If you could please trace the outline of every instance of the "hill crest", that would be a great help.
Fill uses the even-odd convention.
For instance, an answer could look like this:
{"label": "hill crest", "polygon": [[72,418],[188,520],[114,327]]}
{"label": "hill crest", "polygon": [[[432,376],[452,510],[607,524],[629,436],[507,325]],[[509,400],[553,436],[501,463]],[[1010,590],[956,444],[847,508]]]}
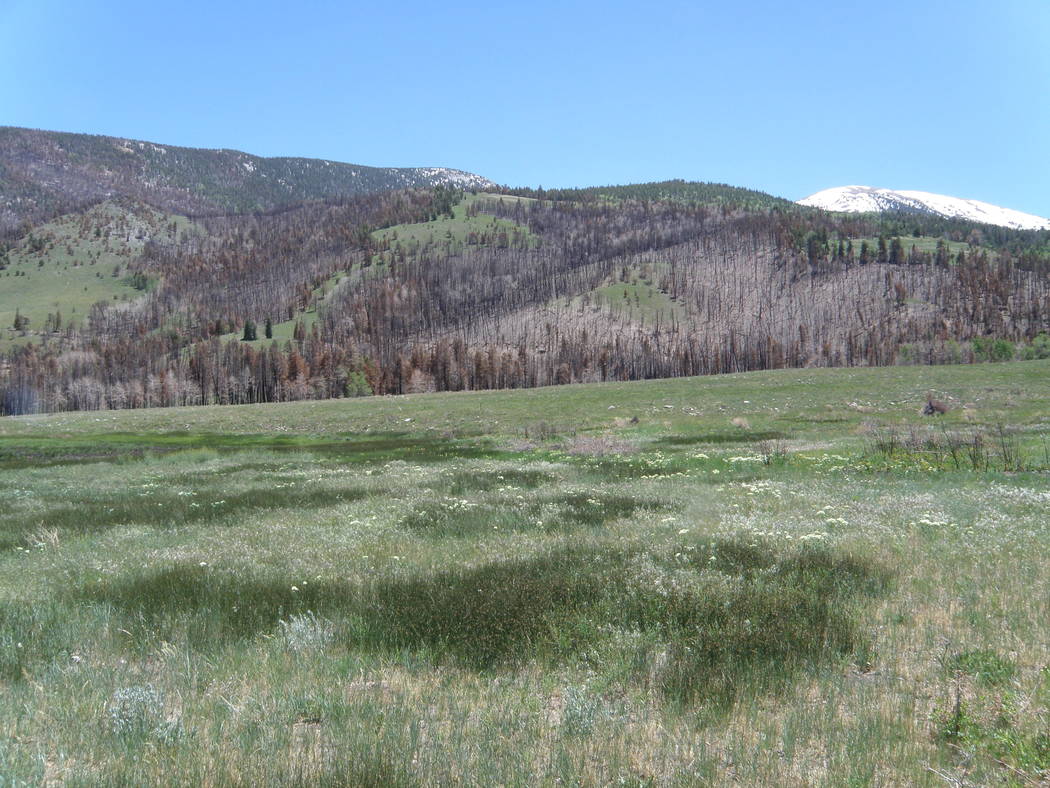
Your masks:
{"label": "hill crest", "polygon": [[124,138],[8,127],[0,127],[0,230],[16,228],[23,220],[38,221],[78,209],[89,203],[128,196],[183,215],[268,211],[309,200],[351,197],[412,187],[452,186],[464,189],[492,189],[495,185],[486,178],[465,171],[441,167],[398,168],[365,166],[322,159],[287,157],[262,157],[235,150],[190,148]]}

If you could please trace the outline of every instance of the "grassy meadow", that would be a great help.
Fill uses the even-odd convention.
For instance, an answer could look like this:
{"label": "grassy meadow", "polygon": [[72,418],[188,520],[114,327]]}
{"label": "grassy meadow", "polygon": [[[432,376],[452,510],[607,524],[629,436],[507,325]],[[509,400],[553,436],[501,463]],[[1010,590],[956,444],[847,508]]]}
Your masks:
{"label": "grassy meadow", "polygon": [[[1050,776],[1050,362],[1034,361],[950,367],[783,371],[636,383],[243,406],[74,413],[0,419],[0,785],[178,785],[1036,785]],[[941,418],[919,415],[929,392],[951,407]]]}

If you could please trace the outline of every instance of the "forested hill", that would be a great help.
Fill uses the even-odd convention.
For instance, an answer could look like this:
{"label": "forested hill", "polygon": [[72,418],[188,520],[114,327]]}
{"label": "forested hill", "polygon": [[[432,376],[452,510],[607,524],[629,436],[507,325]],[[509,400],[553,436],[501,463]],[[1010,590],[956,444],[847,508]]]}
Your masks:
{"label": "forested hill", "polygon": [[758,210],[776,208],[788,210],[797,209],[797,205],[785,199],[755,190],[732,186],[726,184],[676,180],[578,188],[550,189],[531,189],[527,188],[511,190],[514,195],[558,201],[588,202],[599,201],[613,202],[629,200],[642,201],[663,201],[711,205]]}
{"label": "forested hill", "polygon": [[690,184],[647,185],[610,194],[602,189],[541,199],[523,194],[471,193],[444,186],[300,203],[280,211],[184,216],[123,197],[25,229],[0,243],[0,413],[292,400],[372,394],[537,386],[585,381],[627,380],[788,367],[963,362],[1050,355],[1050,231],[1020,231],[937,217],[845,214],[721,199],[734,193],[717,187],[707,199],[682,198]]}
{"label": "forested hill", "polygon": [[237,151],[188,148],[103,136],[0,127],[0,233],[12,230],[27,220],[37,223],[109,198],[133,198],[181,215],[266,211],[306,201],[335,197],[345,198],[397,189],[443,185],[466,189],[491,188],[494,184],[481,176],[442,167],[384,168],[305,158],[264,158]]}

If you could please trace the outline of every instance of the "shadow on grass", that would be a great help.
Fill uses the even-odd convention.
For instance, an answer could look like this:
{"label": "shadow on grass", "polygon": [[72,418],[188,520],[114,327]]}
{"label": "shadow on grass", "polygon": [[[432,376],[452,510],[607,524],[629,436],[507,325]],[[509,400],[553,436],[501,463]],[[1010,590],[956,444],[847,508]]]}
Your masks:
{"label": "shadow on grass", "polygon": [[75,500],[69,505],[49,509],[40,516],[0,517],[0,549],[10,549],[24,544],[27,535],[42,527],[58,530],[60,536],[96,533],[124,524],[164,528],[224,520],[238,514],[269,509],[294,509],[297,513],[357,501],[371,495],[381,494],[382,490],[359,488],[304,490],[293,488],[275,489],[271,487],[251,489],[227,495],[214,492],[205,495],[181,496],[165,491],[145,496],[129,493],[110,497]]}
{"label": "shadow on grass", "polygon": [[20,436],[0,439],[0,470],[98,462],[116,462],[133,461],[185,451],[206,450],[222,453],[262,450],[280,453],[309,452],[340,463],[374,463],[402,460],[420,463],[444,462],[450,459],[495,458],[509,455],[481,441],[454,439],[400,432],[347,435],[341,438],[302,436],[277,436],[269,434],[227,434],[175,431],[160,433],[108,433],[88,436],[62,437]]}
{"label": "shadow on grass", "polygon": [[612,521],[629,516],[638,511],[657,511],[670,509],[669,505],[662,502],[631,496],[593,492],[563,494],[548,498],[519,503],[512,501],[501,501],[472,503],[450,498],[418,504],[399,522],[401,526],[418,534],[438,538],[455,538],[499,532],[538,530],[550,533],[569,530],[579,527],[598,528]]}
{"label": "shadow on grass", "polygon": [[659,447],[672,447],[689,446],[705,444],[711,445],[742,444],[787,438],[786,434],[778,431],[748,431],[739,429],[732,431],[707,433],[692,435],[675,435],[663,437],[654,441],[653,445]]}
{"label": "shadow on grass", "polygon": [[560,506],[559,519],[571,523],[585,526],[598,527],[617,519],[630,516],[640,510],[654,511],[668,509],[667,504],[626,495],[590,493],[571,493],[554,497],[553,502]]}
{"label": "shadow on grass", "polygon": [[884,592],[890,577],[870,561],[813,546],[792,547],[782,552],[729,539],[699,546],[687,556],[600,548],[563,549],[517,560],[376,579],[363,585],[313,584],[293,588],[291,581],[219,573],[203,567],[180,565],[131,577],[101,579],[79,590],[77,599],[115,607],[133,633],[138,626],[143,639],[176,641],[184,637],[195,649],[210,650],[275,629],[278,621],[308,610],[335,622],[337,643],[352,649],[399,654],[412,651],[471,669],[486,670],[536,660],[554,665],[598,648],[613,630],[645,632],[661,644],[664,660],[654,675],[648,658],[634,680],[653,682],[675,701],[730,702],[744,687],[777,688],[804,667],[849,656],[866,646],[859,621],[865,598]]}
{"label": "shadow on grass", "polygon": [[507,469],[496,471],[458,471],[451,475],[449,482],[449,493],[454,496],[476,491],[488,491],[504,487],[512,487],[526,489],[532,489],[555,482],[555,477],[549,473],[532,470]]}
{"label": "shadow on grass", "polygon": [[691,468],[687,463],[677,460],[664,460],[657,464],[652,462],[644,454],[626,457],[587,458],[580,466],[587,477],[603,481],[621,481],[649,477],[668,476],[687,471]]}

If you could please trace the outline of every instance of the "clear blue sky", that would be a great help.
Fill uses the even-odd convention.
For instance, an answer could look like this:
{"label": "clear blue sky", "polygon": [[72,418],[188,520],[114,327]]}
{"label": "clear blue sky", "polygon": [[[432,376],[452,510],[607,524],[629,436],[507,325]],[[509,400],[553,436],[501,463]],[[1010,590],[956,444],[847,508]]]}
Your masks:
{"label": "clear blue sky", "polygon": [[476,3],[406,0],[384,3],[192,0],[160,4],[116,0],[0,0],[0,124],[113,135],[189,146],[234,148],[261,155],[296,155],[388,166],[441,165],[474,171],[503,184],[551,187],[633,182],[674,178],[726,182],[798,199],[825,187],[855,183],[947,193],[1050,216],[1050,0],[889,0],[881,2],[580,2]]}

